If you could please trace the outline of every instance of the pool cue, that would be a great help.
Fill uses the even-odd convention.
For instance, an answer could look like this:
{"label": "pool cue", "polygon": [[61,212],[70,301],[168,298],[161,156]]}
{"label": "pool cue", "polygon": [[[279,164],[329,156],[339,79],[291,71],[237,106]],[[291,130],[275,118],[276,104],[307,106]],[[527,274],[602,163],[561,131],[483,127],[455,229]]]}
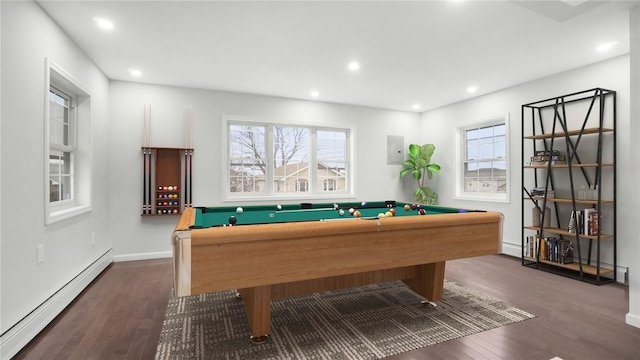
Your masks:
{"label": "pool cue", "polygon": [[190,149],[189,156],[189,207],[193,206],[192,205],[192,161],[193,153]]}
{"label": "pool cue", "polygon": [[142,214],[147,214],[147,202],[146,183],[147,179],[146,166],[146,149],[143,148],[143,199]]}
{"label": "pool cue", "polygon": [[188,160],[188,150],[185,150],[184,153],[184,175],[183,173],[184,179],[184,185],[183,183],[184,191],[184,207],[188,207],[189,202],[188,197],[188,189],[189,185],[188,172],[189,161]]}
{"label": "pool cue", "polygon": [[320,211],[335,210],[339,210],[332,207],[329,207],[325,208],[321,208],[305,209],[285,210],[280,210],[275,213],[280,213],[299,212],[309,212]]}

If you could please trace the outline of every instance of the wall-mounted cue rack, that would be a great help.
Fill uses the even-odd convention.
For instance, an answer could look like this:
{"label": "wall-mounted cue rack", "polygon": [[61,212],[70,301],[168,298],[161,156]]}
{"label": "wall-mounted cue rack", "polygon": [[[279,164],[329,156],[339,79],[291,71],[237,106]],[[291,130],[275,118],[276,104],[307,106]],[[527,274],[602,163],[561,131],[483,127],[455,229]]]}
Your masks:
{"label": "wall-mounted cue rack", "polygon": [[181,214],[185,207],[192,207],[192,168],[193,148],[146,147],[142,147],[143,159],[143,199],[142,216],[161,216]]}

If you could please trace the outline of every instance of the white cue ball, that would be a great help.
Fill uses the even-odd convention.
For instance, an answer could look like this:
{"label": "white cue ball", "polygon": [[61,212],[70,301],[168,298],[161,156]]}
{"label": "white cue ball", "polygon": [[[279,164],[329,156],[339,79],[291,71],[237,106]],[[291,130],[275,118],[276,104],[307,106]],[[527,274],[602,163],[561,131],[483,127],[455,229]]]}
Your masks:
{"label": "white cue ball", "polygon": [[236,213],[240,214],[243,213],[243,208],[241,207],[237,207],[236,212]]}
{"label": "white cue ball", "polygon": [[349,210],[349,214],[354,214],[355,210],[354,208],[350,208]]}
{"label": "white cue ball", "polygon": [[342,216],[344,216],[345,213],[343,209],[340,209],[339,211],[339,215]]}
{"label": "white cue ball", "polygon": [[282,205],[278,204],[277,206],[277,210],[282,210]]}

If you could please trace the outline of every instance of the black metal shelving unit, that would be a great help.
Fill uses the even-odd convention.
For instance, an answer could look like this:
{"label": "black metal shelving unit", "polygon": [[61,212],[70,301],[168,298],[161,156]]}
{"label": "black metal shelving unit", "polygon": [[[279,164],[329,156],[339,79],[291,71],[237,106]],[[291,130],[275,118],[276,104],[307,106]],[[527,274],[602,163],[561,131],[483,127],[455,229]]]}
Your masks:
{"label": "black metal shelving unit", "polygon": [[[522,255],[522,265],[555,273],[599,285],[617,281],[616,196],[616,91],[600,88],[591,89],[521,105],[522,133]],[[569,226],[571,215],[590,207],[597,211],[598,231],[582,234],[577,228]],[[558,263],[559,256],[551,258],[548,243],[543,239],[553,237],[563,242],[570,241],[573,249],[573,263]],[[539,224],[533,224],[533,214],[527,216],[529,210],[533,213],[538,210],[540,218]],[[584,197],[583,187],[590,189],[588,198]],[[542,189],[542,193],[532,194],[531,188]],[[534,155],[543,154],[536,162],[532,161]],[[560,154],[553,160],[553,154]],[[541,163],[548,156],[548,161]],[[526,239],[534,239],[533,243]]]}

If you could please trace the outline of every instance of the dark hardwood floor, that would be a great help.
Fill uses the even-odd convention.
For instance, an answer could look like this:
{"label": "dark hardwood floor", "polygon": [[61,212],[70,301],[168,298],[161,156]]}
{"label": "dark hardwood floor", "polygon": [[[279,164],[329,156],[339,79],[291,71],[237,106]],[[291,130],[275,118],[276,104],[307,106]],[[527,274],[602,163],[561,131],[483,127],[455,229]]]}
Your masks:
{"label": "dark hardwood floor", "polygon": [[[446,278],[458,284],[478,290],[503,300],[536,315],[533,319],[398,355],[390,358],[396,360],[423,359],[497,359],[546,360],[558,357],[567,360],[640,359],[640,329],[625,324],[624,319],[628,309],[628,288],[618,285],[596,286],[520,266],[520,260],[505,256],[489,256],[447,262]],[[170,259],[114,263],[95,281],[52,323],[17,355],[14,359],[153,359],[172,285],[172,263]]]}

